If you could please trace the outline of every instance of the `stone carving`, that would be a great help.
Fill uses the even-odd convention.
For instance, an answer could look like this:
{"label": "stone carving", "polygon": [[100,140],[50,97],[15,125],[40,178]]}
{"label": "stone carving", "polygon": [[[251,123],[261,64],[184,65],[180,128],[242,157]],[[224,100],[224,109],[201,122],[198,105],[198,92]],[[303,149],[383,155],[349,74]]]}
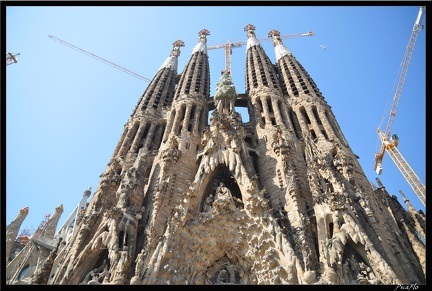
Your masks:
{"label": "stone carving", "polygon": [[8,263],[13,244],[18,234],[20,226],[27,216],[29,212],[29,207],[25,206],[27,207],[22,208],[12,222],[6,226],[6,263]]}
{"label": "stone carving", "polygon": [[342,175],[353,185],[355,184],[354,180],[353,169],[353,161],[351,157],[345,154],[341,147],[337,142],[334,146],[334,151],[335,149],[336,154],[333,158],[333,164],[339,172]]}
{"label": "stone carving", "polygon": [[[213,211],[219,212],[234,211],[237,209],[236,204],[232,195],[230,191],[222,182],[217,189],[216,192],[213,203],[214,210]],[[235,200],[238,204],[242,203],[241,201],[237,200],[238,198]]]}
{"label": "stone carving", "polygon": [[206,198],[204,206],[203,212],[210,212],[210,211],[212,207],[213,201],[214,201],[213,196],[212,194],[208,194],[210,195]]}
{"label": "stone carving", "polygon": [[[209,95],[210,69],[205,44],[210,33],[205,28],[199,32],[199,40],[184,71],[177,75],[176,67],[182,41],[176,41],[167,62],[152,81],[127,123],[120,140],[84,215],[76,224],[78,232],[60,252],[54,261],[51,275],[37,284],[69,285],[86,284],[179,284],[183,285],[220,284],[396,284],[425,281],[425,244],[416,243],[414,213],[407,213],[383,188],[374,189],[366,179],[350,148],[346,143],[329,106],[305,70],[292,54],[278,53],[277,66],[271,63],[255,35],[255,27],[249,24],[244,27],[247,34],[246,94],[237,95],[229,71],[223,71],[213,100],[215,108],[207,124],[208,110],[211,106]],[[18,256],[7,265],[7,279],[22,271]],[[246,106],[251,119],[244,124],[235,106]],[[283,46],[279,31],[273,30],[269,32],[279,50]],[[233,180],[217,179],[224,167],[233,175]],[[145,146],[138,150],[143,134],[153,141],[149,149]],[[28,280],[10,280],[11,284],[29,284]],[[34,255],[29,263],[41,262],[43,257]],[[48,270],[38,264],[35,274]],[[42,248],[38,247],[31,251],[38,254]],[[380,219],[372,220],[371,212]],[[313,131],[320,137],[312,139]],[[188,128],[181,127],[189,122]]]}
{"label": "stone carving", "polygon": [[212,265],[206,273],[206,279],[209,284],[241,284],[241,278],[240,274],[242,273],[241,269],[234,265],[230,261],[227,257],[223,257]]}
{"label": "stone carving", "polygon": [[142,249],[140,253],[138,255],[135,261],[136,263],[135,272],[135,276],[139,277],[140,279],[143,274],[144,268],[144,261],[147,254],[146,253],[146,249]]}
{"label": "stone carving", "polygon": [[237,94],[234,87],[230,74],[227,72],[223,72],[223,74],[221,75],[219,83],[218,82],[214,98],[215,106],[216,104],[216,109],[219,114],[225,113],[226,114],[234,110],[234,102],[237,98]]}
{"label": "stone carving", "polygon": [[80,284],[81,285],[98,285],[102,284],[105,277],[108,273],[108,266],[106,261],[105,259],[101,266],[92,270],[89,272],[87,274],[83,280]]}

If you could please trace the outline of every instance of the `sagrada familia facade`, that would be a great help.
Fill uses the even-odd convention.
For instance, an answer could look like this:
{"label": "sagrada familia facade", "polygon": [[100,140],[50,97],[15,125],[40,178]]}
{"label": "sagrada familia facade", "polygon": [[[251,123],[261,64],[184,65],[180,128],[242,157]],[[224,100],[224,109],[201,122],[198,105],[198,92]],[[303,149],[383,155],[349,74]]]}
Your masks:
{"label": "sagrada familia facade", "polygon": [[[183,41],[175,41],[171,52],[139,99],[123,131],[91,200],[87,202],[91,189],[85,191],[82,199],[63,227],[55,231],[64,207],[60,205],[43,227],[32,236],[25,246],[18,248],[15,240],[20,225],[29,211],[24,207],[6,230],[6,284],[68,285],[91,284],[141,285],[160,284],[426,284],[426,219],[423,211],[416,211],[406,198],[407,210],[388,192],[377,178],[378,187],[368,180],[342,132],[330,107],[310,75],[283,43],[277,30],[271,30],[277,63],[272,63],[254,33],[255,27],[250,24],[244,28],[247,33],[245,94],[237,94],[229,70],[222,71],[214,96],[210,96],[210,71],[206,44],[209,31],[204,29],[199,32],[199,39],[182,73],[177,73],[178,58]],[[235,107],[247,107],[250,120],[244,123]]]}

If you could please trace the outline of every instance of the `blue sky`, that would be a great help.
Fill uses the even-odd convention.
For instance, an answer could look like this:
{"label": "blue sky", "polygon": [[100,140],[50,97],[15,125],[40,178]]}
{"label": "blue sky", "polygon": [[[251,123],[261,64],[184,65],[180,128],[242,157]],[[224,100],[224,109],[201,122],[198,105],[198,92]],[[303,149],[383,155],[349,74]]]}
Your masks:
{"label": "blue sky", "polygon": [[[21,208],[29,206],[29,214],[20,229],[36,229],[47,213],[51,214],[58,205],[63,204],[64,212],[59,222],[60,227],[81,199],[84,192],[90,185],[94,191],[120,137],[124,126],[148,83],[50,39],[47,35],[52,35],[147,78],[152,79],[171,51],[173,42],[179,39],[186,43],[179,58],[178,73],[182,72],[198,39],[198,32],[204,28],[210,30],[207,46],[247,40],[247,36],[243,29],[249,23],[255,25],[257,38],[265,38],[270,30],[277,29],[283,35],[315,32],[314,36],[288,39],[283,42],[310,74],[330,106],[345,136],[369,180],[377,186],[375,178],[379,177],[389,193],[401,199],[399,190],[403,191],[416,209],[425,209],[389,156],[385,153],[383,174],[378,177],[373,169],[375,152],[379,150],[378,127],[385,131],[386,122],[380,125],[382,118],[386,118],[396,89],[401,64],[420,6],[414,6],[267,6],[201,7],[123,6],[108,7],[24,6],[6,6],[6,52],[21,53],[17,63],[6,67],[6,225],[14,219]],[[400,136],[399,150],[423,183],[426,183],[426,91],[425,73],[426,25],[419,35],[400,100],[392,131]],[[244,93],[245,46],[232,49],[233,80],[238,93]],[[224,49],[208,51],[211,74],[211,90],[213,94],[224,64]],[[271,60],[276,61],[272,42],[262,42],[263,47]]]}

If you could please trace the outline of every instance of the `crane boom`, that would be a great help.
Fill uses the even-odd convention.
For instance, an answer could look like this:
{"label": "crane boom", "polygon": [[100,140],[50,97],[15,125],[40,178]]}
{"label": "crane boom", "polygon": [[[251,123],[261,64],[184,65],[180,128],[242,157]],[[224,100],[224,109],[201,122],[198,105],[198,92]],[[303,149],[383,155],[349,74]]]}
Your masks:
{"label": "crane boom", "polygon": [[[402,67],[396,91],[393,100],[388,121],[384,135],[384,140],[388,140],[390,136],[400,98],[405,81],[407,73],[411,60],[419,32],[422,28],[423,30],[422,19],[424,15],[424,11],[425,7],[421,5],[414,25],[412,31],[405,53],[403,60],[401,64]],[[386,148],[383,142],[381,145],[379,152],[375,154],[375,160],[374,169],[378,174],[382,174],[382,162]],[[379,127],[377,131],[380,131]]]}
{"label": "crane boom", "polygon": [[48,37],[62,44],[80,52],[95,59],[107,64],[113,67],[129,74],[135,77],[147,82],[151,82],[151,80],[134,72],[127,69],[109,61],[98,56],[94,54],[84,50],[67,42],[60,39],[52,35],[48,35]]}
{"label": "crane boom", "polygon": [[397,107],[398,106],[404,85],[409,65],[411,61],[412,56],[419,32],[423,27],[421,23],[422,18],[424,14],[423,13],[423,7],[420,7],[416,21],[413,27],[409,42],[407,46],[404,58],[402,64],[402,68],[396,91],[394,96],[391,110],[385,133],[389,138],[391,131],[396,113]]}
{"label": "crane boom", "polygon": [[423,204],[425,207],[425,198],[426,188],[407,162],[397,148],[398,141],[396,136],[392,141],[387,140],[383,132],[378,129],[378,132],[382,143],[385,147],[387,152],[403,175],[415,193]]}
{"label": "crane boom", "polygon": [[[229,72],[231,75],[231,60],[232,48],[240,47],[243,45],[247,44],[247,41],[238,42],[232,43],[231,44],[228,40],[226,44],[221,44],[209,46],[208,45],[207,50],[219,49],[220,48],[225,48],[225,70]],[[280,36],[281,39],[287,39],[300,37],[307,36],[313,36],[314,32],[310,31],[306,33],[296,34],[291,34],[283,36]],[[259,39],[260,42],[272,41],[273,39],[272,37],[269,37],[265,38]]]}

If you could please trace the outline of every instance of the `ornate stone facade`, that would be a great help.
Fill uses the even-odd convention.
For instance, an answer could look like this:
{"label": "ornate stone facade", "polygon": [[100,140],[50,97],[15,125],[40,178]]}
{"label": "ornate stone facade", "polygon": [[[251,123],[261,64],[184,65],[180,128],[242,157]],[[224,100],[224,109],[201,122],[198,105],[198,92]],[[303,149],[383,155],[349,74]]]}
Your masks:
{"label": "ornate stone facade", "polygon": [[[214,97],[210,96],[210,72],[206,44],[209,31],[204,29],[199,32],[199,39],[182,74],[177,74],[177,61],[183,41],[175,41],[173,50],[139,100],[128,121],[91,201],[75,224],[75,230],[66,244],[59,244],[39,267],[33,274],[32,279],[26,281],[7,274],[9,284],[235,284],[425,284],[425,222],[425,216],[411,208],[407,211],[381,186],[376,190],[369,182],[343,134],[329,106],[311,77],[282,42],[276,29],[269,32],[275,41],[276,65],[272,63],[255,36],[253,25],[247,25],[246,78],[246,94],[237,94],[229,72],[223,71]],[[251,121],[244,124],[236,106],[247,107]]]}

